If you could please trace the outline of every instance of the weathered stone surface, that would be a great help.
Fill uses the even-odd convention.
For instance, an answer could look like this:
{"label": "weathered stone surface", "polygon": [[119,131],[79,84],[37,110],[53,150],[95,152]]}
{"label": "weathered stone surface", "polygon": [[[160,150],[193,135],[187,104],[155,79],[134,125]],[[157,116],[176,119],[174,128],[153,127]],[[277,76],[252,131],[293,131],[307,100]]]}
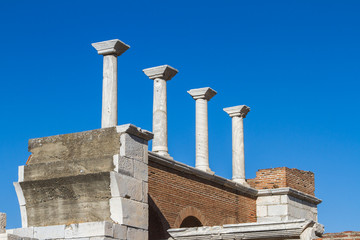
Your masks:
{"label": "weathered stone surface", "polygon": [[114,170],[115,168],[113,157],[108,156],[104,158],[93,159],[69,160],[65,162],[64,161],[60,161],[45,163],[32,164],[24,167],[24,181],[31,181],[47,179],[54,178],[66,177],[80,175],[103,172],[109,172]]}
{"label": "weathered stone surface", "polygon": [[107,222],[86,222],[88,223],[77,224],[73,224],[66,226],[65,231],[65,238],[73,238],[94,237],[113,237],[113,223]]}
{"label": "weathered stone surface", "polygon": [[6,228],[6,215],[5,213],[1,213],[0,211],[0,233],[4,233]]}
{"label": "weathered stone surface", "polygon": [[122,54],[130,48],[130,46],[124,43],[118,39],[113,39],[115,40],[109,40],[100,42],[92,43],[92,46],[97,50],[99,55],[107,55],[112,54],[118,56]]}
{"label": "weathered stone surface", "polygon": [[40,227],[35,227],[34,230],[34,238],[41,239],[50,239],[48,238],[57,239],[61,239],[65,238],[65,225],[56,225],[52,226]]}
{"label": "weathered stone surface", "polygon": [[128,198],[137,201],[142,201],[143,197],[143,186],[142,181],[125,175],[122,175],[118,173],[112,172],[110,175],[111,179],[110,183],[111,193],[112,197],[119,197]]}
{"label": "weathered stone surface", "polygon": [[136,161],[134,161],[134,177],[140,180],[148,182],[148,165],[142,162]]}
{"label": "weathered stone surface", "polygon": [[140,229],[130,228],[129,226],[127,236],[127,240],[148,240],[148,231]]}
{"label": "weathered stone surface", "polygon": [[63,224],[67,224],[75,222],[92,222],[97,221],[110,220],[109,201],[111,197],[109,186],[110,186],[110,173],[99,173],[95,174],[82,175],[70,177],[20,183],[26,200],[27,220],[29,226],[43,226]]}
{"label": "weathered stone surface", "polygon": [[126,240],[127,238],[127,227],[122,225],[117,224],[113,224],[113,236],[115,239]]}
{"label": "weathered stone surface", "polygon": [[132,201],[128,199],[121,199],[122,203],[123,224],[129,226],[137,228],[139,228],[147,230],[148,228],[148,204]]}
{"label": "weathered stone surface", "polygon": [[144,161],[145,151],[147,151],[147,142],[142,139],[138,137],[130,135],[127,133],[122,133],[120,139],[121,144],[120,149],[120,156],[124,156],[141,161]]}
{"label": "weathered stone surface", "polygon": [[120,146],[120,133],[117,132],[116,127],[108,128],[69,134],[59,135],[49,137],[39,138],[29,140],[29,151],[33,153],[28,163],[28,165],[47,162],[65,161],[73,161],[95,159],[101,159],[112,158],[114,154],[119,154]]}
{"label": "weathered stone surface", "polygon": [[114,171],[115,171],[122,174],[130,176],[134,176],[134,160],[130,158],[125,157],[121,157],[118,155],[114,155],[113,159],[115,167]]}

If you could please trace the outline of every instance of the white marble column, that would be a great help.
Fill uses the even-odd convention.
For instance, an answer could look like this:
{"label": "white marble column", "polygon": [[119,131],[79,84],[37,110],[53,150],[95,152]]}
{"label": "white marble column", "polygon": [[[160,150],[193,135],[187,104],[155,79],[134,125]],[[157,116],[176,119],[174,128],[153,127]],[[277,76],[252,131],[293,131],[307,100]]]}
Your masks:
{"label": "white marble column", "polygon": [[193,89],[188,91],[188,92],[193,98],[196,102],[196,162],[195,166],[199,169],[208,172],[212,173],[209,166],[209,161],[208,138],[208,102],[212,97],[216,95],[217,92],[207,86],[206,88]]}
{"label": "white marble column", "polygon": [[112,40],[94,43],[92,45],[98,52],[98,54],[104,56],[103,63],[103,84],[102,107],[102,112],[101,127],[103,128],[112,127],[117,125],[117,77],[118,73],[117,68],[117,57],[124,53],[124,52],[130,48],[129,46],[117,39]]}
{"label": "white marble column", "polygon": [[238,183],[248,186],[245,177],[245,168],[244,145],[243,120],[247,114],[250,110],[250,108],[244,105],[239,105],[241,106],[236,106],[222,109],[232,118],[232,159],[233,175],[232,180]]}
{"label": "white marble column", "polygon": [[152,151],[157,154],[171,158],[168,152],[168,145],[167,122],[167,89],[166,82],[172,79],[179,71],[167,65],[163,65],[161,66],[145,69],[143,71],[150,79],[154,80],[153,110],[153,131],[154,137],[152,141]]}

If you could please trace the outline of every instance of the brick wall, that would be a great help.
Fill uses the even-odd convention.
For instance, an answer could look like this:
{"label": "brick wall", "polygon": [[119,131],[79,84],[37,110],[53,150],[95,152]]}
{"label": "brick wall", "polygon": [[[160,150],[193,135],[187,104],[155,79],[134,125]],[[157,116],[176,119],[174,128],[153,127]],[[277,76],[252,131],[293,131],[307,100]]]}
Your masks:
{"label": "brick wall", "polygon": [[248,196],[234,189],[200,178],[193,174],[185,173],[170,167],[161,165],[149,157],[149,206],[150,224],[149,229],[150,239],[161,239],[168,236],[166,231],[169,227],[174,228],[180,227],[182,220],[189,216],[194,216],[200,220],[203,225],[210,226],[220,225],[233,223],[256,222],[256,198]]}
{"label": "brick wall", "polygon": [[286,167],[281,167],[279,168],[264,169],[257,171],[255,179],[247,179],[248,183],[253,187],[257,189],[270,189],[277,188],[290,187],[303,192],[314,196],[315,187],[314,178],[314,174],[309,171],[304,171],[296,169],[290,169]]}
{"label": "brick wall", "polygon": [[350,231],[344,231],[346,232],[336,233],[330,233],[324,234],[322,238],[318,239],[321,240],[360,240],[360,232]]}

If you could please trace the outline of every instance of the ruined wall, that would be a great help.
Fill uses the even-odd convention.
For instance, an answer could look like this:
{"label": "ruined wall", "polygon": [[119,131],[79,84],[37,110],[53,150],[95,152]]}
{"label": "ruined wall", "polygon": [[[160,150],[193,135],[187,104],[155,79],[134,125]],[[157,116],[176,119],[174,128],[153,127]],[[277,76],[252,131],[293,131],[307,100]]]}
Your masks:
{"label": "ruined wall", "polygon": [[281,168],[262,169],[256,172],[256,179],[247,179],[248,183],[253,187],[257,189],[273,189],[277,188],[290,187],[300,191],[314,196],[315,187],[314,174],[309,171],[304,171],[296,169],[292,169],[285,167],[279,167]]}
{"label": "ruined wall", "polygon": [[327,233],[322,236],[319,240],[354,240],[360,240],[360,232],[358,231],[344,231],[346,232],[334,233]]}
{"label": "ruined wall", "polygon": [[223,186],[199,177],[195,175],[180,171],[171,167],[165,166],[158,163],[149,156],[149,196],[150,218],[150,227],[149,225],[150,239],[160,239],[166,237],[166,233],[155,236],[150,236],[156,232],[166,231],[169,227],[174,228],[178,228],[183,220],[188,216],[194,216],[201,221],[202,225],[211,226],[235,223],[256,222],[256,201],[255,197],[247,196],[240,192],[232,188]]}

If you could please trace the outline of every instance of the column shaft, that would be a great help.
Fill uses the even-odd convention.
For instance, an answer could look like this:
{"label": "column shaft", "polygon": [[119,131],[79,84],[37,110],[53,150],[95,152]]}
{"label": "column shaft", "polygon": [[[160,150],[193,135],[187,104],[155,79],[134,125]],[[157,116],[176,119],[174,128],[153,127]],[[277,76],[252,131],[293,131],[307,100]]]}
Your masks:
{"label": "column shaft", "polygon": [[102,107],[102,116],[101,127],[103,128],[116,126],[117,124],[117,66],[117,55],[105,55],[103,61],[103,84]]}
{"label": "column shaft", "polygon": [[244,150],[244,143],[243,122],[243,118],[239,116],[235,116],[233,117],[232,118],[232,143],[233,175],[233,180],[241,183],[245,182],[245,171]]}
{"label": "column shaft", "polygon": [[197,99],[196,102],[196,168],[197,168],[204,171],[210,171],[209,164],[208,138],[208,103],[207,99]]}
{"label": "column shaft", "polygon": [[152,151],[164,155],[168,155],[168,150],[167,127],[167,92],[166,81],[157,77],[154,81],[154,85],[153,108],[153,128],[154,138],[152,144]]}

